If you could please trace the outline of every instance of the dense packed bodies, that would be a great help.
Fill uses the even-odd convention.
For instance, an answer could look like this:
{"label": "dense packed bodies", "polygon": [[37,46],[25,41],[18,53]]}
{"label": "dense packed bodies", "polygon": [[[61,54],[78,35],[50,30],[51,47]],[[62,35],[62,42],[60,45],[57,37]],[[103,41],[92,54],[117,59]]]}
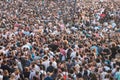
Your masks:
{"label": "dense packed bodies", "polygon": [[108,2],[101,1],[103,0],[98,1],[84,0],[69,0],[0,0],[0,58],[0,80],[120,80],[120,22],[120,4],[119,0],[116,2],[113,0],[108,0]]}

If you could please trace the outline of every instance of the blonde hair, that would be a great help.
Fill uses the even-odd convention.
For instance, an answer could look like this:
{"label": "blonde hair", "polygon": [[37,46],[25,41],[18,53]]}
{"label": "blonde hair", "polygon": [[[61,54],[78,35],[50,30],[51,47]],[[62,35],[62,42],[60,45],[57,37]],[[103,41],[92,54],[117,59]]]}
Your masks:
{"label": "blonde hair", "polygon": [[15,80],[15,74],[11,74],[10,79],[11,80]]}
{"label": "blonde hair", "polygon": [[4,75],[9,76],[9,74],[8,70],[4,70],[3,73]]}
{"label": "blonde hair", "polygon": [[29,71],[29,67],[25,67],[25,71],[28,72]]}
{"label": "blonde hair", "polygon": [[19,69],[16,69],[15,72],[15,74],[19,74],[20,73]]}

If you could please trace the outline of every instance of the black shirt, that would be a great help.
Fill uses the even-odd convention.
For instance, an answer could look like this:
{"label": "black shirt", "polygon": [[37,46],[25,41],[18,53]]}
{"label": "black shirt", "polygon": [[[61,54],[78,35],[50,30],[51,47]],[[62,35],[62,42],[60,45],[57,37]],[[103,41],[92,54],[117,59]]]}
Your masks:
{"label": "black shirt", "polygon": [[23,72],[24,78],[29,78],[30,72],[24,72],[26,71]]}
{"label": "black shirt", "polygon": [[54,71],[54,67],[53,66],[49,66],[47,69],[47,72],[53,72]]}

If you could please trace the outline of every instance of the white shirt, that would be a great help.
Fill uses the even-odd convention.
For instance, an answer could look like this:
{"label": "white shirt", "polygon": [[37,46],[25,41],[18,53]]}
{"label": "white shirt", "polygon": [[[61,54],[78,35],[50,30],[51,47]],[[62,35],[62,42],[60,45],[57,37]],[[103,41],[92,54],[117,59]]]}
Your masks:
{"label": "white shirt", "polygon": [[30,72],[29,80],[33,80],[33,76],[34,77],[36,73],[35,70],[34,70]]}
{"label": "white shirt", "polygon": [[101,75],[101,79],[103,80],[105,77],[107,73],[108,72],[102,72]]}
{"label": "white shirt", "polygon": [[73,51],[70,56],[72,59],[76,57],[76,53],[77,52]]}
{"label": "white shirt", "polygon": [[52,64],[53,67],[56,68],[57,68],[57,63],[54,61]]}
{"label": "white shirt", "polygon": [[104,66],[104,67],[106,71],[110,70],[110,67],[106,66]]}
{"label": "white shirt", "polygon": [[34,67],[35,71],[40,71],[40,69],[38,65],[35,65],[35,69]]}
{"label": "white shirt", "polygon": [[112,69],[112,74],[115,74],[116,70],[116,68]]}
{"label": "white shirt", "polygon": [[19,73],[17,76],[15,73],[11,73],[14,75],[15,75],[15,79],[18,80],[20,77]]}
{"label": "white shirt", "polygon": [[3,80],[3,75],[0,75],[0,80]]}
{"label": "white shirt", "polygon": [[41,63],[45,66],[45,68],[46,70],[49,65],[49,62],[51,61],[47,60]]}

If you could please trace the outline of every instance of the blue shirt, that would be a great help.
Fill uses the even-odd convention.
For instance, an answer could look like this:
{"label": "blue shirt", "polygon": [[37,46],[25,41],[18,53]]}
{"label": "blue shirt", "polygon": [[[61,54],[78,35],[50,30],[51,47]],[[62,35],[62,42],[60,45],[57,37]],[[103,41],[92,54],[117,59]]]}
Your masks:
{"label": "blue shirt", "polygon": [[96,49],[94,50],[96,50],[96,55],[98,55],[99,54],[98,49],[98,47],[97,46],[93,46],[89,48],[92,50]]}
{"label": "blue shirt", "polygon": [[116,72],[114,77],[115,77],[116,80],[120,80],[120,71],[118,72]]}
{"label": "blue shirt", "polygon": [[47,77],[43,80],[53,80],[51,77]]}

